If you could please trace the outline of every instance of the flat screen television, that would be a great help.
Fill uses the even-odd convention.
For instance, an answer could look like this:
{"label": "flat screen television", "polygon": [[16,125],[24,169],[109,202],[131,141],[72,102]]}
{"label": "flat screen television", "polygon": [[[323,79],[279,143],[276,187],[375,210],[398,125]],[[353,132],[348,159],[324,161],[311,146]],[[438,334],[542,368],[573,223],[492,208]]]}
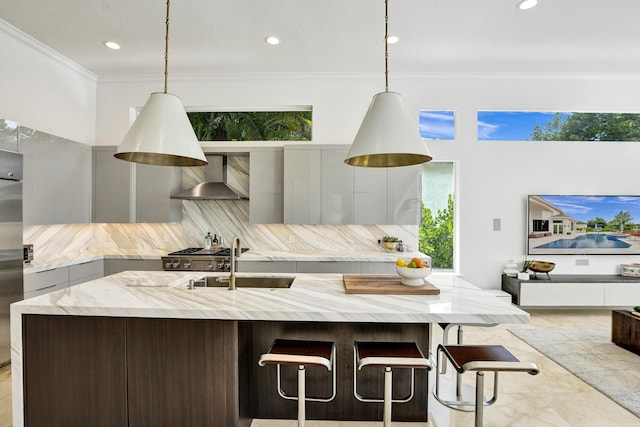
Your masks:
{"label": "flat screen television", "polygon": [[578,255],[593,254],[628,255],[640,254],[640,196],[606,195],[529,195],[527,205],[527,251],[529,255]]}

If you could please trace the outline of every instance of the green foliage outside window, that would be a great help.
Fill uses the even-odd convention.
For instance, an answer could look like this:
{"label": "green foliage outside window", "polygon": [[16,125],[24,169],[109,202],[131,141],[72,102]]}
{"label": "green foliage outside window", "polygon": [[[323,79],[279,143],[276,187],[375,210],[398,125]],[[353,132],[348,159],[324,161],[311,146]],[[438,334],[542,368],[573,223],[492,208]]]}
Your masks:
{"label": "green foliage outside window", "polygon": [[435,214],[422,203],[422,218],[419,230],[419,251],[427,254],[431,256],[433,267],[443,269],[453,269],[453,263],[454,223],[454,210],[453,195],[449,194],[447,202],[447,208],[438,210]]}
{"label": "green foliage outside window", "polygon": [[186,112],[199,141],[310,141],[312,129],[312,111],[261,111],[257,112]]}
{"label": "green foliage outside window", "polygon": [[618,113],[572,113],[568,115],[557,113],[543,126],[536,125],[529,137],[530,140],[539,141],[640,141],[640,114]]}

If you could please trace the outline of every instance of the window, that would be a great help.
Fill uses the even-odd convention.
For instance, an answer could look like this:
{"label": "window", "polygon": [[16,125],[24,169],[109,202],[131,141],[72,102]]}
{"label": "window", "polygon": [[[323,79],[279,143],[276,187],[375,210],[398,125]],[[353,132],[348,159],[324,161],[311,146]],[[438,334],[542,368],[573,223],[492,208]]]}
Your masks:
{"label": "window", "polygon": [[311,141],[312,133],[312,112],[310,107],[301,107],[303,108],[278,111],[198,111],[186,112],[199,141]]}
{"label": "window", "polygon": [[434,269],[454,269],[454,231],[455,205],[454,200],[455,178],[455,164],[451,162],[430,162],[423,165],[422,184],[422,218],[419,230],[419,250],[431,256]]}
{"label": "window", "polygon": [[611,141],[640,141],[640,114],[628,113],[603,113],[565,112],[529,112],[479,111],[477,120],[478,140],[483,141],[592,141],[600,142]]}
{"label": "window", "polygon": [[549,231],[549,221],[547,220],[535,220],[535,218],[532,222],[532,231],[535,232],[544,232]]}
{"label": "window", "polygon": [[422,138],[433,140],[453,140],[455,136],[455,116],[454,111],[436,110],[419,110],[419,124],[420,134]]}

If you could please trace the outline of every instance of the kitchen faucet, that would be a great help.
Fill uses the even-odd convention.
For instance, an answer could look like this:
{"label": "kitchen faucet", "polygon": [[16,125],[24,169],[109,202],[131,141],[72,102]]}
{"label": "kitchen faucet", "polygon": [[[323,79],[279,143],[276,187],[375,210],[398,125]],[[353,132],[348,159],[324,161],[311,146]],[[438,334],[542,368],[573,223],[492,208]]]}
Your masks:
{"label": "kitchen faucet", "polygon": [[[228,278],[219,277],[216,281],[222,282],[229,281],[229,290],[236,290],[236,285],[235,281],[236,277],[235,274],[236,262],[236,258],[240,256],[241,252],[241,247],[240,240],[238,236],[234,236],[231,242],[230,254],[231,258],[230,265],[230,273]],[[238,253],[236,257],[236,250]]]}

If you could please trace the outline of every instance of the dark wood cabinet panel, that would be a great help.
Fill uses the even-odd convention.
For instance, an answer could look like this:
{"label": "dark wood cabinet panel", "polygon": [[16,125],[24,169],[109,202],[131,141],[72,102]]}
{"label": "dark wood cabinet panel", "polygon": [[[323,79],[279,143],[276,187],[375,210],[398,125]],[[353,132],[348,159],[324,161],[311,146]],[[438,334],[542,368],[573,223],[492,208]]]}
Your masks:
{"label": "dark wood cabinet panel", "polygon": [[[240,334],[240,341],[251,341],[252,363],[247,374],[251,377],[253,417],[258,418],[278,418],[295,419],[297,415],[297,402],[280,398],[276,390],[276,369],[274,365],[259,367],[257,361],[261,353],[266,352],[275,338],[335,341],[337,349],[337,397],[329,403],[308,402],[306,406],[307,418],[316,420],[375,421],[382,420],[383,403],[366,403],[356,400],[353,394],[353,341],[415,341],[424,353],[428,354],[428,325],[402,324],[350,323],[258,322],[252,322],[251,333]],[[393,419],[397,421],[414,422],[426,421],[427,414],[428,386],[427,371],[416,369],[416,386],[414,399],[407,403],[393,405]],[[358,391],[362,396],[382,398],[384,381],[383,368],[366,368],[358,373]],[[326,369],[312,366],[307,368],[307,396],[327,396],[331,394],[330,374]],[[393,397],[397,398],[407,396],[409,389],[410,369],[393,369]],[[287,394],[296,395],[296,366],[282,366],[283,388]]]}
{"label": "dark wood cabinet panel", "polygon": [[[428,351],[429,325],[364,323],[266,322],[181,319],[113,318],[80,316],[24,315],[23,320],[23,347],[25,426],[30,427],[148,427],[249,427],[253,418],[296,419],[297,402],[280,398],[276,391],[275,366],[258,367],[259,354],[268,350],[274,338],[282,338],[335,341],[337,346],[337,398],[329,403],[307,402],[308,419],[343,420],[382,420],[382,404],[358,402],[353,396],[353,341],[416,341],[426,355]],[[416,370],[416,395],[410,403],[394,404],[393,416],[396,421],[426,421],[428,388],[426,371]],[[331,394],[331,374],[323,368],[309,367],[307,373],[307,395],[327,396]],[[359,372],[358,389],[363,396],[382,396],[384,370],[369,368]],[[394,397],[404,396],[409,386],[409,370],[394,370]],[[296,395],[296,366],[284,366],[283,371],[283,388],[287,394]]]}
{"label": "dark wood cabinet panel", "polygon": [[127,427],[125,347],[125,320],[116,318],[72,316],[23,315],[24,412],[26,427],[87,427]]}
{"label": "dark wood cabinet panel", "polygon": [[127,354],[129,409],[129,426],[134,427],[190,426],[195,427],[230,427],[238,425],[239,401],[237,364],[238,356],[237,323],[211,320],[155,319],[129,319],[127,323]]}

